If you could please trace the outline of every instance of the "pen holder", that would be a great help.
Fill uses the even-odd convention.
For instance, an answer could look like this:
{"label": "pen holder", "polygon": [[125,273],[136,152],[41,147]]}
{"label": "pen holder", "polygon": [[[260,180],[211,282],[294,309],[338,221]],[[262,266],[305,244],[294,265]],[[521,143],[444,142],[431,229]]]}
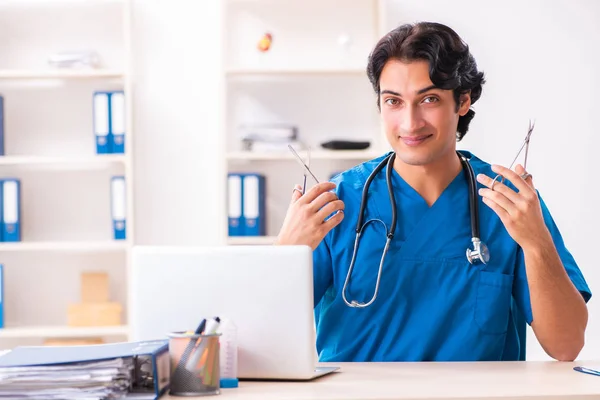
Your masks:
{"label": "pen holder", "polygon": [[220,353],[219,338],[221,334],[214,334],[204,335],[181,332],[174,332],[169,334],[169,354],[171,375],[169,393],[173,396],[192,396],[215,395],[220,394]]}

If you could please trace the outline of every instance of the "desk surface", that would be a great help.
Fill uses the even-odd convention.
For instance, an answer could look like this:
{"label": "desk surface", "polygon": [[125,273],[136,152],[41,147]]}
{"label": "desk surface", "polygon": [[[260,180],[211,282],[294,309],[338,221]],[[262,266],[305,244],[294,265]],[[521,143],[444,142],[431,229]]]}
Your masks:
{"label": "desk surface", "polygon": [[[215,398],[260,400],[281,399],[336,399],[399,399],[403,400],[448,399],[479,399],[490,398],[519,400],[546,399],[600,399],[600,377],[574,371],[573,367],[577,365],[592,367],[600,367],[600,362],[577,362],[573,363],[551,362],[498,362],[476,363],[341,363],[320,365],[334,365],[342,367],[339,371],[308,382],[253,382],[241,381],[238,389],[222,389],[220,396]],[[183,398],[166,395],[160,398],[174,400]]]}

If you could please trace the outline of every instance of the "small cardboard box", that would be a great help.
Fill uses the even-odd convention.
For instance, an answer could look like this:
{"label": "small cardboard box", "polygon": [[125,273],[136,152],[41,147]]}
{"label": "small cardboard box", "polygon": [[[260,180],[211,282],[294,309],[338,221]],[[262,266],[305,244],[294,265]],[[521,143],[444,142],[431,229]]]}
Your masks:
{"label": "small cardboard box", "polygon": [[102,303],[84,303],[70,304],[68,307],[68,326],[110,326],[121,325],[122,308],[121,304],[114,302],[104,302]]}
{"label": "small cardboard box", "polygon": [[104,303],[109,302],[109,277],[107,273],[103,272],[83,272],[81,278],[81,301],[84,303]]}
{"label": "small cardboard box", "polygon": [[104,340],[101,338],[54,338],[50,339],[46,339],[43,344],[46,346],[75,346],[84,345],[99,344],[103,344]]}

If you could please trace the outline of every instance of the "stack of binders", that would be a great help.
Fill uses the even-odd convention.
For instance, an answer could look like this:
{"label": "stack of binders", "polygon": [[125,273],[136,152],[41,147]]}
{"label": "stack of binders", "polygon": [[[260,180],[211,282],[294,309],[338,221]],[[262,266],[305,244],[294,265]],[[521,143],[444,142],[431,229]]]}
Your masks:
{"label": "stack of binders", "polygon": [[20,346],[0,356],[0,398],[21,399],[114,399],[123,398],[143,400],[154,400],[160,398],[168,389],[170,383],[168,341],[164,340],[133,342],[83,346]]}
{"label": "stack of binders", "polygon": [[126,128],[125,113],[125,96],[123,91],[96,91],[93,96],[93,108],[94,132],[96,140],[96,154],[121,154],[125,152],[125,132]]}
{"label": "stack of binders", "polygon": [[266,179],[263,175],[254,173],[245,174],[233,173],[228,174],[228,228],[229,236],[266,236],[266,211],[265,206],[266,184]]}

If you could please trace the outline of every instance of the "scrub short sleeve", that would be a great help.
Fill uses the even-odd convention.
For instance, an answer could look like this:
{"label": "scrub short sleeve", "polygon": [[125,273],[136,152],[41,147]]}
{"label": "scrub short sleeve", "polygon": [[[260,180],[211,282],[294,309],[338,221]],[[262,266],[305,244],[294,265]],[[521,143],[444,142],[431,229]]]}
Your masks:
{"label": "scrub short sleeve", "polygon": [[[568,275],[574,285],[581,294],[587,303],[590,299],[592,294],[586,282],[584,277],[572,255],[566,247],[561,234],[546,205],[543,200],[538,194],[540,200],[543,216],[546,224],[551,234],[559,256]],[[513,290],[513,294],[518,306],[523,313],[528,324],[531,324],[533,319],[530,300],[530,294],[527,279],[523,252],[520,247],[519,250],[515,275],[515,284]]]}
{"label": "scrub short sleeve", "polygon": [[330,232],[325,237],[313,252],[313,270],[314,292],[314,307],[318,305],[327,289],[332,285],[333,281],[332,261],[329,243]]}

